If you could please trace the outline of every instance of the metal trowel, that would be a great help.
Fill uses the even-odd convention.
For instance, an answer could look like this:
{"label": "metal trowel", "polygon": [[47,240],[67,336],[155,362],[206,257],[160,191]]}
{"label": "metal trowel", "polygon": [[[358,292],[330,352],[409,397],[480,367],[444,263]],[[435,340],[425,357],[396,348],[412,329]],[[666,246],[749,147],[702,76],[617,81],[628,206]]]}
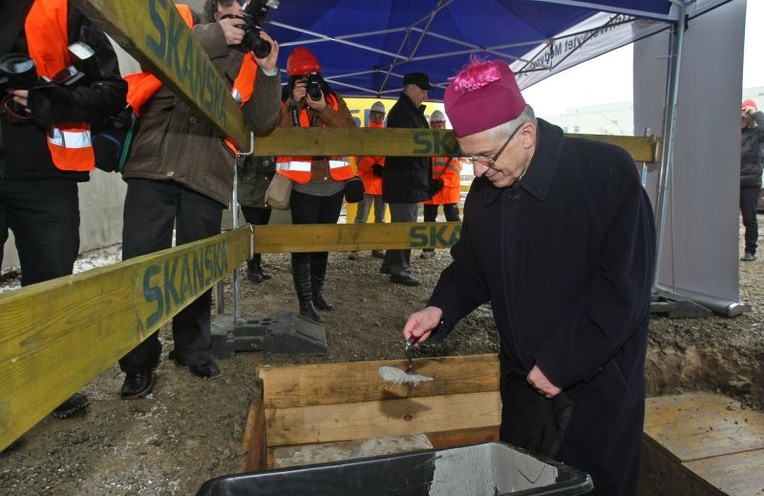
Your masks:
{"label": "metal trowel", "polygon": [[414,345],[414,341],[408,339],[405,343],[405,352],[407,360],[407,367],[405,371],[394,367],[386,366],[381,366],[378,372],[380,378],[384,381],[396,384],[403,384],[417,386],[422,382],[433,381],[432,377],[425,376],[413,373],[413,362],[412,358]]}

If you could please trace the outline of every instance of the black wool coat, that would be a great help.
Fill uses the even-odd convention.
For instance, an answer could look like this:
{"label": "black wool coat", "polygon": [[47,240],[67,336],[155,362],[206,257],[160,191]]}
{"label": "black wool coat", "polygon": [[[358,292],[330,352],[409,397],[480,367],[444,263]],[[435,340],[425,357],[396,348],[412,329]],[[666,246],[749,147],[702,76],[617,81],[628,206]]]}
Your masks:
{"label": "black wool coat", "polygon": [[[430,184],[432,177],[432,162],[431,157],[409,157],[387,156],[383,173],[383,200],[387,203],[417,203],[430,198]],[[424,114],[424,105],[415,108],[413,101],[403,92],[388,114],[387,128],[412,128],[429,129],[429,124]]]}
{"label": "black wool coat", "polygon": [[[641,185],[634,162],[624,150],[605,143],[565,137],[561,129],[539,119],[535,154],[525,175],[510,188],[498,189],[483,177],[475,179],[466,200],[461,238],[452,249],[453,263],[444,270],[428,304],[443,309],[443,324],[433,338],[442,339],[457,321],[482,304],[490,301],[500,336],[500,351],[503,424],[534,417],[532,410],[537,409],[517,390],[528,387],[524,378],[536,363],[554,385],[561,387],[574,406],[556,458],[593,476],[596,494],[634,494],[636,486],[644,407],[644,369],[655,252],[654,220],[649,200]],[[512,438],[503,440],[522,446],[524,439]]]}

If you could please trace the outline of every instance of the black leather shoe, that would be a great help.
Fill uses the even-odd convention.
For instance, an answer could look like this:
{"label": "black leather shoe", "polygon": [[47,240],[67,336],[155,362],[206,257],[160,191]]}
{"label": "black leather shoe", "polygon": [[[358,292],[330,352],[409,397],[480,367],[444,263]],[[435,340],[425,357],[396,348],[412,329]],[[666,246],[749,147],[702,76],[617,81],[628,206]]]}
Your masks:
{"label": "black leather shoe", "polygon": [[216,364],[213,360],[211,360],[203,364],[197,365],[189,365],[188,367],[191,373],[196,376],[202,378],[206,379],[210,379],[221,375],[221,372]]}
{"label": "black leather shoe", "polygon": [[397,284],[408,286],[419,286],[420,282],[409,275],[405,274],[393,274],[390,279],[391,282]]}
{"label": "black leather shoe", "polygon": [[255,283],[260,283],[264,281],[265,279],[264,275],[256,270],[248,270],[247,273],[247,279],[252,282]]}
{"label": "black leather shoe", "polygon": [[120,391],[121,399],[132,399],[145,397],[147,395],[152,392],[154,381],[153,371],[150,370],[146,372],[130,373],[126,373],[125,379]]}
{"label": "black leather shoe", "polygon": [[383,266],[380,267],[380,273],[384,274],[388,274],[388,275],[392,274],[392,272],[390,268],[383,265]]}
{"label": "black leather shoe", "polygon": [[80,413],[85,411],[89,403],[86,395],[81,393],[76,393],[65,401],[55,409],[53,410],[52,414],[55,418],[64,419],[72,417]]}

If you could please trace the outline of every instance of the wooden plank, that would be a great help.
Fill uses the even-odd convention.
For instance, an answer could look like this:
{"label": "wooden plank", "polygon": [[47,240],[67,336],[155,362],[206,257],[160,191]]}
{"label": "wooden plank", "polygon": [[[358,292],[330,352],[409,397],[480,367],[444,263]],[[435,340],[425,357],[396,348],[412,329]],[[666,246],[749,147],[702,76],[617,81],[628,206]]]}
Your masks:
{"label": "wooden plank", "polygon": [[267,429],[267,442],[269,447],[290,445],[355,440],[385,436],[467,429],[498,425],[500,421],[500,397],[498,391],[476,393],[382,400],[368,402],[312,406],[281,409],[268,409],[266,413]]}
{"label": "wooden plank", "polygon": [[5,448],[67,398],[109,367],[197,297],[250,257],[251,231],[246,227],[203,240],[117,264],[37,284],[0,295],[0,450]]}
{"label": "wooden plank", "polygon": [[683,464],[697,477],[716,488],[724,494],[739,496],[761,496],[764,492],[764,449],[737,453],[688,462]]}
{"label": "wooden plank", "polygon": [[497,354],[482,354],[478,355],[414,359],[414,369],[417,374],[433,377],[433,381],[424,382],[415,387],[384,382],[379,378],[378,371],[381,366],[389,366],[406,369],[406,360],[371,361],[288,366],[265,366],[257,368],[256,373],[263,383],[265,408],[269,410],[320,405],[347,404],[394,399],[415,398],[431,396],[497,391],[499,383],[499,371]]}
{"label": "wooden plank", "polygon": [[242,441],[242,445],[247,454],[245,460],[243,471],[261,471],[267,469],[267,447],[266,438],[265,409],[263,403],[262,386],[259,393],[252,401],[249,408],[247,417],[245,433]]}
{"label": "wooden plank", "polygon": [[753,450],[764,449],[764,413],[741,409],[740,403],[721,395],[704,392],[698,392],[679,395],[649,398],[646,404],[645,433],[663,446],[683,462],[705,458]]}
{"label": "wooden plank", "polygon": [[[453,130],[390,129],[352,128],[277,128],[270,135],[255,138],[254,154],[260,156],[297,155],[303,156],[320,155],[338,155],[361,156],[365,155],[402,156],[457,156],[461,155]],[[624,136],[581,134],[568,134],[567,136],[591,139],[616,144],[629,152],[635,161],[654,163],[660,160],[660,141],[652,137]]]}
{"label": "wooden plank", "polygon": [[455,430],[439,432],[427,433],[427,436],[434,448],[441,449],[495,441],[499,441],[499,425],[497,425],[468,429]]}
{"label": "wooden plank", "polygon": [[458,241],[461,231],[461,222],[432,222],[428,223],[321,224],[301,225],[259,225],[254,227],[255,249],[257,253],[307,252],[319,251],[361,251],[375,249],[406,249],[435,248],[449,248]]}
{"label": "wooden plank", "polygon": [[75,4],[95,23],[111,36],[126,50],[140,62],[142,67],[150,71],[178,96],[182,98],[195,110],[197,115],[206,119],[224,135],[230,137],[242,148],[248,150],[250,143],[250,132],[246,126],[239,106],[230,94],[230,88],[213,65],[203,48],[195,39],[172,2],[152,0],[73,0]]}
{"label": "wooden plank", "polygon": [[279,447],[272,449],[273,463],[273,468],[282,468],[321,463],[336,462],[431,449],[433,447],[426,436],[422,434],[414,434],[402,436],[387,436],[361,440]]}

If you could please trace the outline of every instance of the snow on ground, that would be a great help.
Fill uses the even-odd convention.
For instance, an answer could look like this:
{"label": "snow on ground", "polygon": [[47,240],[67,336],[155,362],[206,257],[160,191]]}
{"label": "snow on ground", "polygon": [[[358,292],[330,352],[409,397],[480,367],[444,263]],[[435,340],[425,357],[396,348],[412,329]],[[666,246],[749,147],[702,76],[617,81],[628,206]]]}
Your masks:
{"label": "snow on ground", "polygon": [[[81,253],[75,262],[73,271],[75,274],[99,267],[111,265],[121,261],[121,243],[110,246]],[[17,276],[0,281],[0,293],[20,288],[20,278]]]}

